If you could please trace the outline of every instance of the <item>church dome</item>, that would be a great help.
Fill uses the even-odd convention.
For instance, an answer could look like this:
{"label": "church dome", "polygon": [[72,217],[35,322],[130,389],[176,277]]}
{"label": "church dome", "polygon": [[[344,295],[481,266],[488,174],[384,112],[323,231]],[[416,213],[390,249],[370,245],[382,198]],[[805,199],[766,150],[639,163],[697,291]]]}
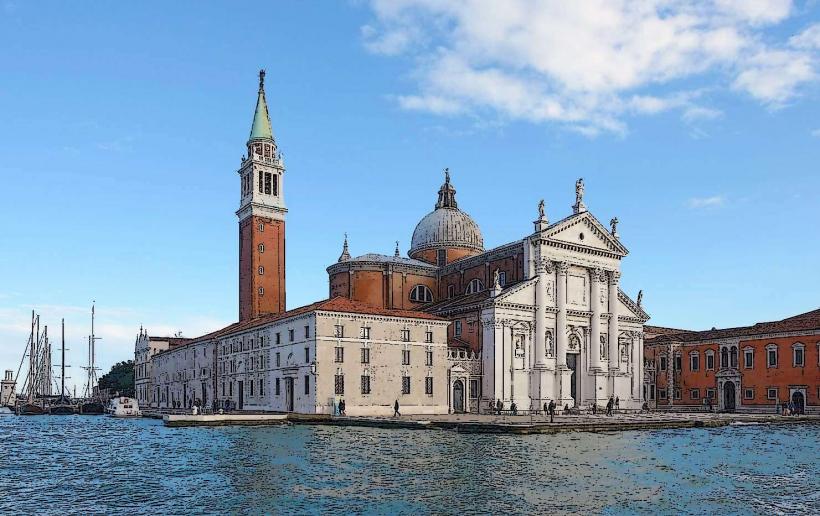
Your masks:
{"label": "church dome", "polygon": [[[409,254],[412,258],[421,258],[425,251],[440,249],[456,249],[463,250],[458,255],[466,256],[483,252],[483,237],[477,224],[468,214],[458,209],[455,197],[456,192],[450,181],[449,172],[446,171],[446,179],[439,191],[439,198],[434,210],[421,219],[414,231]],[[431,261],[432,256],[427,256],[427,261]]]}

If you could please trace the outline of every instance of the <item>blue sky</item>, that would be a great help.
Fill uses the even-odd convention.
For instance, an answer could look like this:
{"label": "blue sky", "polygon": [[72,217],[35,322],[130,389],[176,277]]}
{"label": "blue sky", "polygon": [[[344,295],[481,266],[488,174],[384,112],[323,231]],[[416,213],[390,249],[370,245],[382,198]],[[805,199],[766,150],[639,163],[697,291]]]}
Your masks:
{"label": "blue sky", "polygon": [[189,337],[236,320],[238,167],[253,116],[258,68],[267,69],[267,92],[274,131],[286,160],[288,308],[327,296],[326,267],[337,260],[344,231],[349,233],[352,254],[391,253],[396,239],[405,253],[416,222],[433,207],[444,167],[450,167],[460,206],[478,221],[488,248],[520,238],[531,231],[538,200],[544,197],[551,221],[569,214],[576,178],[585,177],[588,208],[604,223],[617,215],[621,237],[631,254],[623,261],[623,290],[634,296],[640,288],[654,324],[691,328],[723,327],[779,318],[818,307],[820,152],[819,26],[818,2],[742,2],[602,3],[403,2],[147,2],[134,9],[118,3],[0,2],[0,368],[16,368],[25,342],[30,309],[37,308],[55,336],[60,317],[67,318],[70,363],[83,364],[91,300],[97,300],[101,367],[129,358],[140,323],[154,334],[181,331]]}

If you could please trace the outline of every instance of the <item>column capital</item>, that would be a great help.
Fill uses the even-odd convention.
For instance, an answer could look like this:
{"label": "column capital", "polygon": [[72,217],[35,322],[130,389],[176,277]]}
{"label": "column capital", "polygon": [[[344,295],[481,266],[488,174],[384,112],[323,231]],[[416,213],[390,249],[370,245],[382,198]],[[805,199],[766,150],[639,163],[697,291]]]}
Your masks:
{"label": "column capital", "polygon": [[616,271],[610,271],[609,276],[609,283],[612,284],[617,284],[619,281],[621,275],[620,271],[614,270]]}
{"label": "column capital", "polygon": [[535,270],[537,274],[550,274],[554,272],[555,268],[552,261],[546,258],[538,258],[534,260],[535,264]]}
{"label": "column capital", "polygon": [[590,278],[592,282],[606,282],[606,274],[605,270],[599,267],[595,267],[590,270]]}
{"label": "column capital", "polygon": [[555,263],[555,267],[558,273],[558,274],[565,275],[568,273],[569,267],[569,263],[565,261],[560,261],[562,262],[553,262]]}

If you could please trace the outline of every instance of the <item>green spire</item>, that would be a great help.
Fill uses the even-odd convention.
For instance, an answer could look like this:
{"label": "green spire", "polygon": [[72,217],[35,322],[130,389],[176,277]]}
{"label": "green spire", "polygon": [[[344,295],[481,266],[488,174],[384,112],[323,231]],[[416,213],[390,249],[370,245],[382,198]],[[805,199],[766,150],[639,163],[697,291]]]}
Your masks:
{"label": "green spire", "polygon": [[259,76],[259,86],[258,97],[253,121],[249,140],[262,139],[273,139],[272,130],[267,106],[265,97],[264,84],[265,71],[260,69]]}

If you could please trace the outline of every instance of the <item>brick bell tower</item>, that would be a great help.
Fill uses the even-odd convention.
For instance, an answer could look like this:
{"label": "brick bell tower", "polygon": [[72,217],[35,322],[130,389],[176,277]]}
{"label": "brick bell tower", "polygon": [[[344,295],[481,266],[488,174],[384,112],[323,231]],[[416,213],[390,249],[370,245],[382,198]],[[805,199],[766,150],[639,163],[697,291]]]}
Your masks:
{"label": "brick bell tower", "polygon": [[250,135],[247,145],[247,156],[243,157],[238,173],[241,180],[240,208],[236,212],[239,219],[239,320],[244,321],[266,314],[274,314],[284,312],[286,308],[285,267],[285,217],[287,210],[284,202],[283,189],[284,162],[273,136],[264,90],[265,71],[260,69],[258,97]]}

